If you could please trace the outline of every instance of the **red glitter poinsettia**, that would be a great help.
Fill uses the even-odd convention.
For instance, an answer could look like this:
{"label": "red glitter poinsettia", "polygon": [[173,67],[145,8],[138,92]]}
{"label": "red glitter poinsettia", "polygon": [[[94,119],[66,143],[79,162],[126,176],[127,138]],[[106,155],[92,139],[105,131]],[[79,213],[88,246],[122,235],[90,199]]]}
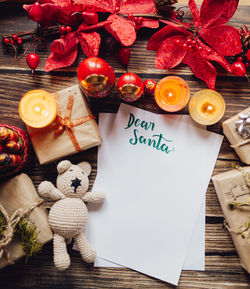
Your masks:
{"label": "red glitter poinsettia", "polygon": [[[159,24],[158,20],[149,19],[144,17],[133,17],[133,14],[154,14],[156,10],[153,0],[108,0],[104,1],[94,0],[93,1],[89,0],[88,1],[82,0],[74,0],[73,2],[78,5],[87,4],[93,9],[98,12],[107,12],[111,13],[107,20],[111,20],[111,23],[106,25],[105,28],[114,38],[124,46],[131,46],[136,39],[136,33],[139,29],[143,27],[154,28],[158,28]],[[125,18],[119,15],[129,15],[129,17]]]}
{"label": "red glitter poinsettia", "polygon": [[50,47],[51,53],[46,61],[45,66],[45,71],[50,71],[58,68],[67,67],[73,64],[77,56],[78,48],[79,41],[83,51],[87,57],[97,56],[99,52],[99,48],[101,40],[100,34],[94,31],[95,30],[109,24],[110,21],[105,21],[94,25],[89,26],[83,22],[76,31],[68,33],[60,38],[53,41]]}
{"label": "red glitter poinsettia", "polygon": [[241,45],[240,36],[238,30],[233,27],[224,24],[230,20],[237,8],[238,4],[238,0],[204,0],[199,11],[194,0],[189,0],[189,5],[193,18],[193,23],[195,27],[194,31],[184,24],[169,24],[153,35],[149,40],[147,47],[150,50],[157,50],[155,61],[156,68],[161,69],[169,69],[174,67],[181,63],[187,64],[198,78],[204,80],[209,88],[214,89],[216,80],[217,72],[211,61],[215,61],[225,68],[227,71],[231,72],[230,65],[224,56],[232,56],[241,53]]}

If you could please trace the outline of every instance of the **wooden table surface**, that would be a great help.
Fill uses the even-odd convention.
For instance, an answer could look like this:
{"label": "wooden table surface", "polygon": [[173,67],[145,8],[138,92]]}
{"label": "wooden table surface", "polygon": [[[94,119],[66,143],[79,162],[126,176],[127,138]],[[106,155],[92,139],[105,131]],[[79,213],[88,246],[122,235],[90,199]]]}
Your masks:
{"label": "wooden table surface", "polygon": [[[60,272],[55,269],[52,258],[52,242],[44,246],[42,253],[30,259],[26,266],[23,259],[18,261],[15,265],[7,267],[0,271],[0,289],[25,288],[39,289],[44,288],[146,288],[173,288],[173,286],[128,269],[96,268],[83,262],[78,252],[69,249],[72,263],[70,268],[65,272]],[[250,288],[250,277],[242,268],[230,236],[227,230],[222,227],[223,215],[212,182],[210,182],[207,192],[206,201],[206,247],[205,272],[191,271],[182,271],[178,288]],[[30,70],[26,65],[25,57],[19,61],[15,61],[12,53],[6,53],[1,48],[0,53],[0,123],[6,123],[25,128],[18,114],[18,108],[19,100],[25,92],[34,89],[42,89],[52,92],[68,87],[77,83],[76,71],[79,64],[84,58],[82,52],[72,67],[48,73],[44,73],[44,63],[49,54],[49,42],[38,51],[40,58],[40,64],[33,80]],[[188,82],[192,95],[199,90],[206,88],[205,84],[194,76],[187,66],[181,65],[167,73],[154,68],[154,52],[145,50],[147,40],[152,31],[145,30],[140,32],[137,40],[131,49],[132,54],[128,70],[138,74],[143,80],[150,78],[158,81],[168,74],[174,74],[183,78]],[[246,79],[230,75],[218,66],[219,74],[216,87],[217,91],[221,93],[225,99],[226,105],[226,112],[222,120],[215,125],[208,127],[211,131],[222,134],[221,122],[250,106],[250,89]],[[0,34],[11,34],[22,31],[34,30],[36,23],[27,20],[27,16],[20,6],[6,3],[0,3]],[[56,176],[56,163],[40,166],[35,156],[26,172],[32,179],[36,187],[44,179],[55,182]],[[213,174],[218,174],[230,170],[233,162],[240,161],[225,137],[223,142]],[[108,98],[100,101],[91,100],[91,111],[96,115],[100,112],[116,112],[121,101],[114,91]],[[73,162],[81,160],[86,160],[90,162],[93,168],[90,178],[92,185],[96,175],[97,147],[68,158]],[[238,28],[243,24],[250,26],[250,6],[240,6],[231,22],[234,27]],[[153,97],[145,96],[133,105],[153,112],[162,113],[155,103]],[[103,55],[104,59],[113,66],[117,78],[126,71],[120,64],[117,57]],[[187,114],[187,109],[180,112]],[[187,18],[191,15],[187,13]]]}

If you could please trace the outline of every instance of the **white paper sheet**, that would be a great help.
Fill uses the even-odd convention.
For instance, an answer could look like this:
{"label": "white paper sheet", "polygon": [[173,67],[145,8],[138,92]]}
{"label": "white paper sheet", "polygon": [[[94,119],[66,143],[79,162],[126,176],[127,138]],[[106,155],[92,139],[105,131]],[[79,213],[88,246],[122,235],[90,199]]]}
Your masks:
{"label": "white paper sheet", "polygon": [[[183,270],[195,270],[204,271],[205,267],[205,198],[196,224],[195,229],[193,233],[192,238],[190,242],[188,252],[183,266]],[[99,163],[103,162],[107,168],[108,164],[108,160],[103,157],[103,153],[104,149],[109,149],[109,135],[112,129],[113,125],[116,115],[115,113],[100,113],[98,127],[99,125],[99,131],[102,141],[102,145],[98,147],[98,152],[97,171],[98,175],[95,181],[97,188],[101,182],[102,184],[102,179],[106,178],[105,174],[106,170],[99,170]],[[108,261],[101,258],[97,257],[94,264],[95,267],[122,267],[122,266]],[[205,128],[192,121],[192,118],[188,115],[171,115],[170,117],[176,120],[183,121],[187,123],[198,127]]]}
{"label": "white paper sheet", "polygon": [[[87,228],[89,241],[96,248],[98,256],[107,260],[127,267],[173,284],[177,285],[194,228],[204,200],[205,194],[223,137],[189,125],[184,122],[174,120],[165,115],[157,115],[122,103],[109,138],[113,146],[105,151],[105,156],[110,159],[108,169],[102,161],[102,167],[98,168],[102,170],[106,169],[106,178],[99,187],[94,186],[93,190],[101,189],[106,191],[107,196],[103,205],[96,210],[92,207]],[[129,122],[133,113],[134,120],[140,119],[141,127],[138,122]],[[139,142],[149,142],[151,146]],[[148,127],[144,129],[147,123]]]}

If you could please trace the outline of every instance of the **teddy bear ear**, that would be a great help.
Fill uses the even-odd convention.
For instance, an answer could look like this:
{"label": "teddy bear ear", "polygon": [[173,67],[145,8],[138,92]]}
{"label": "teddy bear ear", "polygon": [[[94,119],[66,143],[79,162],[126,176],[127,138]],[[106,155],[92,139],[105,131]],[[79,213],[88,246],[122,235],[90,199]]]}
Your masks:
{"label": "teddy bear ear", "polygon": [[70,168],[71,164],[72,165],[70,161],[66,160],[64,160],[60,162],[59,163],[57,166],[57,170],[59,174],[61,174]]}
{"label": "teddy bear ear", "polygon": [[91,166],[88,162],[84,161],[82,163],[81,161],[78,165],[80,168],[81,166],[81,168],[88,177],[91,171]]}

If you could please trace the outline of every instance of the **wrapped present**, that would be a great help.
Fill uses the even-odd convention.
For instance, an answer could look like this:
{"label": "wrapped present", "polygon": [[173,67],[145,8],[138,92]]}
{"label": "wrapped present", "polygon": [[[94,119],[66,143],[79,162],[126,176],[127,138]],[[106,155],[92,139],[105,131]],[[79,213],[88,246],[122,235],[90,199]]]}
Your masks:
{"label": "wrapped present", "polygon": [[250,274],[250,167],[246,167],[242,168],[239,168],[217,175],[212,178],[218,198],[220,202],[225,219],[225,224],[231,234],[234,244],[239,256],[242,267]]}
{"label": "wrapped present", "polygon": [[37,240],[40,244],[46,243],[52,239],[52,234],[48,222],[48,215],[46,209],[41,205],[41,201],[31,180],[26,174],[21,174],[0,185],[0,211],[3,218],[3,215],[7,223],[4,227],[0,225],[0,269],[20,258],[26,255],[18,239],[14,238],[14,228],[23,217],[26,217],[34,227],[35,226],[38,233]]}
{"label": "wrapped present", "polygon": [[231,147],[233,147],[240,158],[242,162],[247,163],[245,164],[250,164],[250,107],[229,119],[224,122],[223,121],[222,127],[223,125],[223,131],[226,136],[231,144]]}
{"label": "wrapped present", "polygon": [[64,157],[87,149],[101,144],[101,140],[98,131],[98,127],[84,98],[81,93],[78,85],[77,85],[52,94],[56,101],[57,105],[57,116],[55,121],[48,127],[36,129],[26,126],[30,135],[32,143],[40,164],[48,163]]}

